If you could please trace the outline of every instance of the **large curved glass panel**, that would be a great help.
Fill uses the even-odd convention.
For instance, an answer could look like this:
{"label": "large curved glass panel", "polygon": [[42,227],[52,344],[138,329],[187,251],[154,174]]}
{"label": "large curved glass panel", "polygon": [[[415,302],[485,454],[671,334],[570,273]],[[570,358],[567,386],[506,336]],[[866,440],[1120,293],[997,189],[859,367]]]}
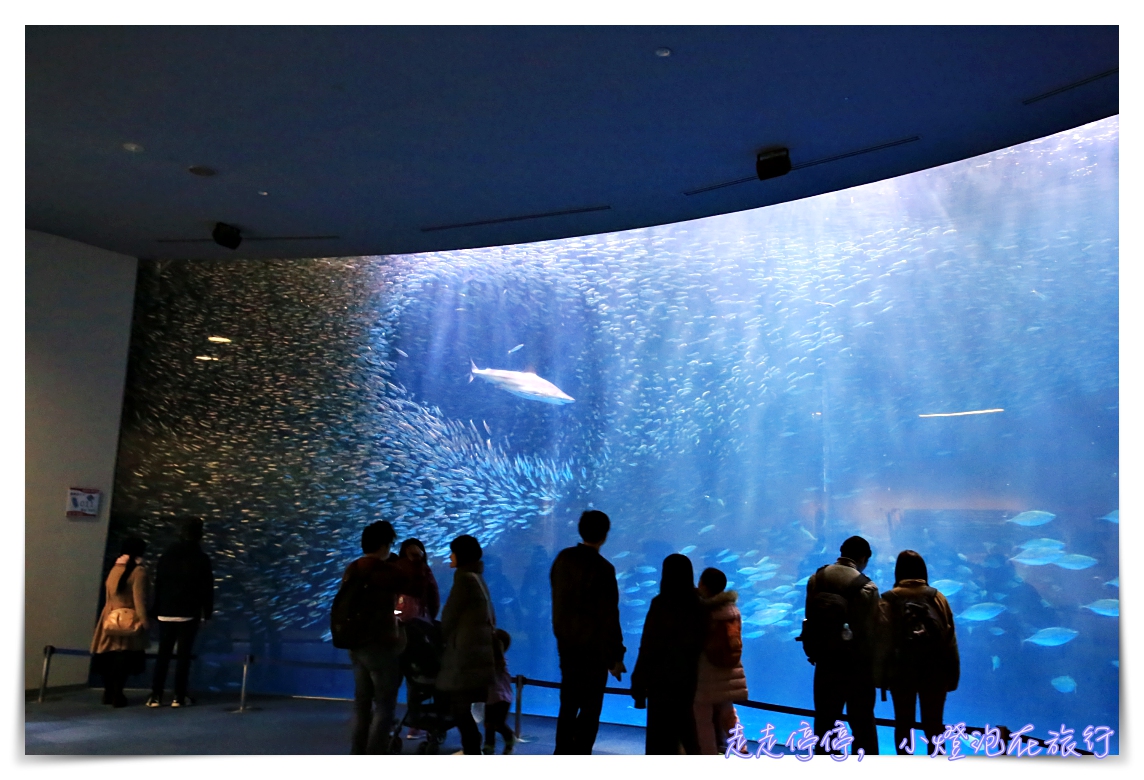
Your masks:
{"label": "large curved glass panel", "polygon": [[[631,667],[662,559],[675,550],[728,573],[744,616],[746,670],[753,700],[810,708],[812,670],[797,643],[807,575],[834,558],[844,537],[860,532],[876,551],[867,571],[883,590],[892,586],[895,554],[918,549],[957,616],[963,679],[946,706],[946,721],[1048,729],[1118,724],[1118,118],[917,174],[769,208],[661,227],[536,244],[423,255],[290,261],[144,262],[141,266],[111,537],[140,532],[160,547],[170,536],[170,517],[201,513],[219,579],[218,618],[204,634],[203,652],[254,652],[265,660],[345,661],[325,639],[330,601],[365,523],[382,517],[427,543],[442,589],[448,589],[447,544],[458,533],[474,533],[487,548],[487,577],[502,626],[514,635],[509,669],[539,679],[559,679],[549,614],[548,567],[559,548],[575,543],[579,511],[594,506],[611,514],[614,529],[603,551],[620,571],[623,624]],[[259,663],[251,673],[255,690],[349,696],[351,681],[344,672]],[[513,394],[473,368],[537,373],[553,387]],[[236,668],[204,659],[195,672],[202,686],[236,687]],[[608,696],[605,720],[643,723],[627,698]],[[555,714],[554,693],[529,687],[525,711]],[[749,732],[771,721],[783,731],[799,719],[741,710]]]}

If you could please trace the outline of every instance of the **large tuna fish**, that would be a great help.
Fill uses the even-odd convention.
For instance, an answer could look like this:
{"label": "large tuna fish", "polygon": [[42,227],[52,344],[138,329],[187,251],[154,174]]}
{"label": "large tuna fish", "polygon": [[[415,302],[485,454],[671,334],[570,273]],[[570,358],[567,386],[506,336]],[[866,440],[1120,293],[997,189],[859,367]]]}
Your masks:
{"label": "large tuna fish", "polygon": [[478,377],[510,393],[526,399],[557,405],[570,403],[575,400],[550,382],[533,373],[494,369],[480,369],[471,360],[471,369],[470,382],[473,377]]}

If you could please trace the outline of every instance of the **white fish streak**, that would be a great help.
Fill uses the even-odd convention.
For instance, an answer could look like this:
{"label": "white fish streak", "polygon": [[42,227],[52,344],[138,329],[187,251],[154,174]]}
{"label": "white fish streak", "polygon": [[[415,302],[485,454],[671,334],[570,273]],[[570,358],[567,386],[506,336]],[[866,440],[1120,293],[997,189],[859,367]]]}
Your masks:
{"label": "white fish streak", "polygon": [[558,405],[570,403],[575,400],[550,382],[533,373],[494,369],[479,369],[472,360],[470,382],[473,377],[478,377],[512,394],[529,400]]}

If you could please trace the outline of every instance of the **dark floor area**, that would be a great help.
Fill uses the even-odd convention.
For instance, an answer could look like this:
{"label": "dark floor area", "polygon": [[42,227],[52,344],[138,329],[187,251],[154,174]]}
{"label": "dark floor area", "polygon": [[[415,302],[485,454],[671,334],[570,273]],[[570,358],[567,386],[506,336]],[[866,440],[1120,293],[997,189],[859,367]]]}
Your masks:
{"label": "dark floor area", "polygon": [[[101,689],[51,690],[42,704],[31,698],[25,703],[25,753],[31,755],[348,754],[351,705],[348,701],[251,696],[247,712],[237,713],[234,695],[208,695],[200,697],[196,706],[184,709],[163,708],[145,709],[146,690],[127,691],[131,706],[117,710],[100,704]],[[602,724],[594,753],[600,754],[642,754],[644,750],[644,729],[637,727]],[[555,718],[524,715],[522,725],[524,740],[515,747],[518,754],[552,754],[554,744]],[[459,734],[451,729],[440,751],[445,756],[460,750]],[[417,741],[405,739],[405,753],[415,753]],[[498,737],[497,753],[503,749]]]}

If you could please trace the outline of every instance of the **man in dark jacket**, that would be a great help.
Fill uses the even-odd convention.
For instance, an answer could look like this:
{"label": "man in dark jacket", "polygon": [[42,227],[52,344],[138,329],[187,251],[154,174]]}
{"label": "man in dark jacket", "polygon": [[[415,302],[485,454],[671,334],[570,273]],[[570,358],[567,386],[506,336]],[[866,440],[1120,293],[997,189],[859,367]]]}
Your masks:
{"label": "man in dark jacket", "polygon": [[351,754],[380,754],[389,752],[389,735],[402,676],[400,658],[406,643],[406,635],[395,613],[397,595],[409,588],[404,571],[396,560],[390,560],[390,550],[397,533],[389,522],[377,521],[363,528],[361,540],[363,555],[348,566],[342,578],[343,586],[352,580],[357,580],[360,595],[369,599],[369,604],[355,605],[354,610],[359,619],[369,622],[362,629],[361,637],[349,650],[355,682],[353,732]]}
{"label": "man in dark jacket", "polygon": [[852,747],[854,753],[861,749],[868,755],[878,755],[878,741],[874,717],[875,697],[875,649],[880,637],[881,623],[880,596],[876,585],[862,574],[872,555],[868,541],[859,536],[851,536],[840,547],[840,556],[835,563],[821,568],[808,579],[805,612],[809,620],[814,609],[815,596],[826,593],[844,596],[848,602],[848,625],[852,638],[844,643],[849,647],[841,657],[816,659],[813,689],[815,709],[814,730],[820,741],[816,752],[826,752],[821,743],[822,738],[842,718],[844,706],[849,719],[849,727],[854,739]]}
{"label": "man in dark jacket", "polygon": [[177,644],[177,655],[173,707],[185,707],[193,702],[187,695],[193,643],[201,621],[209,619],[213,611],[214,582],[210,560],[200,547],[204,524],[200,518],[185,520],[180,528],[179,540],[165,551],[159,560],[156,569],[154,608],[160,635],[151,695],[146,702],[146,707],[160,707],[170,660]]}
{"label": "man in dark jacket", "polygon": [[619,592],[614,568],[599,552],[611,527],[607,514],[597,510],[587,510],[581,516],[578,528],[583,543],[563,550],[557,555],[550,572],[554,632],[560,660],[561,676],[560,705],[556,733],[555,754],[591,754],[598,730],[605,688],[609,671],[619,680],[626,669],[623,663],[625,651],[619,617]]}

